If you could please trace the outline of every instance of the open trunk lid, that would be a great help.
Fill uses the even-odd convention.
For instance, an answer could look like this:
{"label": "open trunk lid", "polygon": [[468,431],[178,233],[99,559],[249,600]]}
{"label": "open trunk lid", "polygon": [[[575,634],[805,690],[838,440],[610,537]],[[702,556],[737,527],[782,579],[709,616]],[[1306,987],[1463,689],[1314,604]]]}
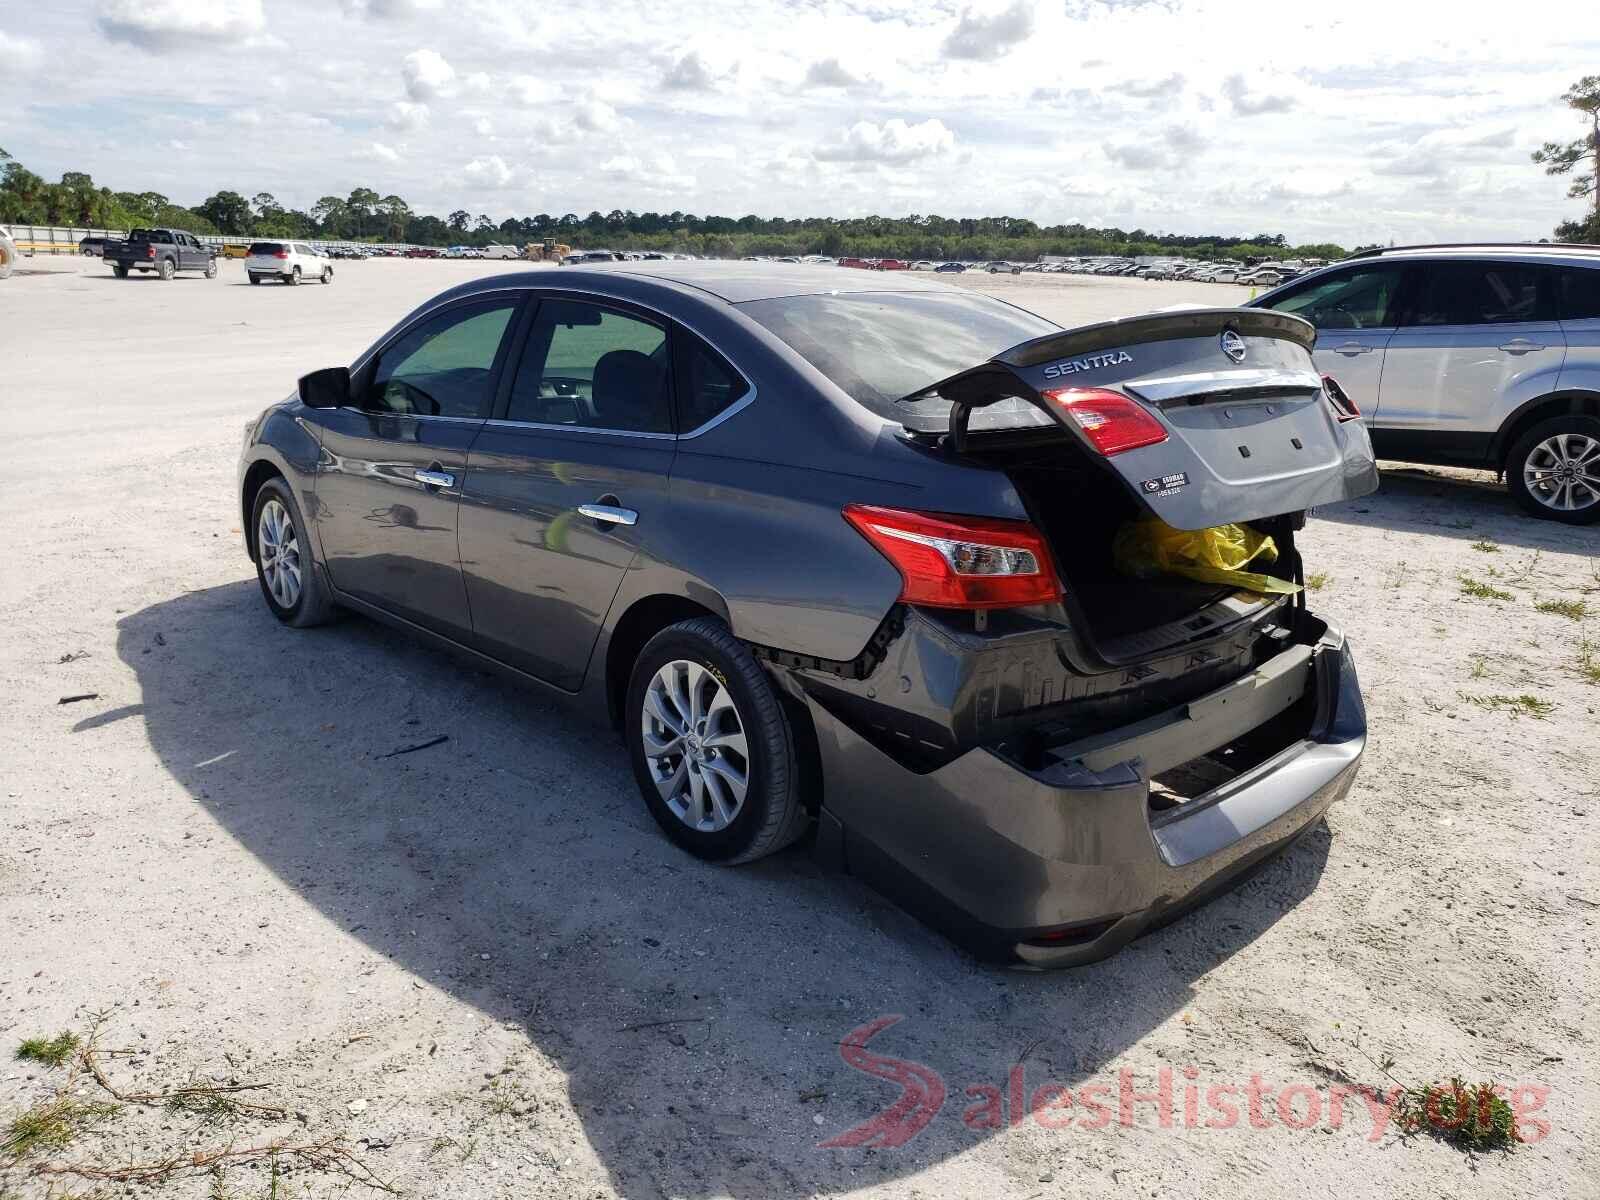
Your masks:
{"label": "open trunk lid", "polygon": [[[925,393],[949,401],[947,439],[958,452],[1037,442],[1040,430],[1067,430],[1093,461],[1103,464],[1145,509],[1178,529],[1194,529],[1277,516],[1369,494],[1379,482],[1370,441],[1362,423],[1332,398],[1312,363],[1315,329],[1300,318],[1258,309],[1197,309],[1166,312],[1086,326],[1029,340],[936,385]],[[1149,444],[1102,452],[1071,405],[1086,389],[1116,392],[1157,422],[1165,436]]]}

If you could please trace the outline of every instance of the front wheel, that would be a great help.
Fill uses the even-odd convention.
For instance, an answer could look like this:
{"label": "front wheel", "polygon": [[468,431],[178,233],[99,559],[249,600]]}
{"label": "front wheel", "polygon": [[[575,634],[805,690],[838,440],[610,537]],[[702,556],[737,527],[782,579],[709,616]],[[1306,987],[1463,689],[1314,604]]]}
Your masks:
{"label": "front wheel", "polygon": [[1573,414],[1551,418],[1534,426],[1515,443],[1507,459],[1505,471],[1509,490],[1516,501],[1533,516],[1575,525],[1590,524],[1600,520],[1600,418]]}
{"label": "front wheel", "polygon": [[672,841],[698,858],[729,865],[753,860],[780,850],[805,832],[809,817],[803,801],[803,773],[788,715],[772,683],[748,649],[720,620],[698,617],[667,627],[648,642],[634,665],[625,701],[626,735],[638,786],[653,817]]}
{"label": "front wheel", "polygon": [[263,483],[252,504],[252,543],[262,594],[270,610],[281,621],[291,626],[304,627],[327,622],[334,607],[315,569],[304,522],[288,484],[279,476]]}

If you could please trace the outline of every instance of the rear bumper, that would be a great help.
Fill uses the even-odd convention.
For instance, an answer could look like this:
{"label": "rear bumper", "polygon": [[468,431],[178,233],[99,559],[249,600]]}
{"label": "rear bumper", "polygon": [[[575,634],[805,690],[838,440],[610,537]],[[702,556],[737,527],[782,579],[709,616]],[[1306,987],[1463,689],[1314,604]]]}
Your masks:
{"label": "rear bumper", "polygon": [[[827,782],[820,839],[825,852],[982,958],[1033,967],[1072,966],[1105,957],[1140,935],[1231,886],[1313,826],[1351,787],[1365,743],[1366,721],[1353,660],[1341,634],[1329,629],[1313,647],[1297,646],[1224,689],[1124,730],[1070,746],[1038,768],[1025,767],[988,748],[974,749],[927,775],[911,772],[815,703],[810,704]],[[1228,744],[1273,720],[1293,731],[1263,759],[1211,790],[1167,811],[1151,811],[1150,776]]]}

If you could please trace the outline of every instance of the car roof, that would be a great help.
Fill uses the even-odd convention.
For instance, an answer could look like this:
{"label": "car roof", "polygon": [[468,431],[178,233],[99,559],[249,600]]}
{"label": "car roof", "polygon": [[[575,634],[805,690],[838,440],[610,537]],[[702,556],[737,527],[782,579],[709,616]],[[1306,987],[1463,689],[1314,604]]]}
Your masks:
{"label": "car roof", "polygon": [[561,288],[565,282],[608,276],[625,276],[695,289],[733,304],[784,297],[835,293],[949,291],[948,286],[908,272],[869,272],[835,266],[757,262],[701,261],[633,261],[585,265],[569,273],[529,272],[483,280],[482,285],[504,288],[508,284]]}
{"label": "car roof", "polygon": [[1476,244],[1438,244],[1379,248],[1354,254],[1329,266],[1343,265],[1354,261],[1491,259],[1495,260],[1568,263],[1589,266],[1600,265],[1600,245],[1573,243],[1480,243]]}

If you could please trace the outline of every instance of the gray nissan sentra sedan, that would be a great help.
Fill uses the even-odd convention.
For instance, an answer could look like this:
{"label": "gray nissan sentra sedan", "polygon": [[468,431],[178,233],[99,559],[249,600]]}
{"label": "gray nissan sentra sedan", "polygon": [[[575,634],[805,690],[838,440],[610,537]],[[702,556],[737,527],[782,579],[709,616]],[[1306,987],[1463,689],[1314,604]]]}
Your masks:
{"label": "gray nissan sentra sedan", "polygon": [[313,626],[345,607],[379,618],[584,705],[621,729],[645,803],[669,839],[710,862],[746,863],[812,833],[818,850],[985,957],[1034,967],[1089,962],[1223,888],[1305,832],[1351,785],[1365,741],[1365,717],[1349,646],[1304,600],[1170,575],[1136,579],[1115,568],[1112,541],[1126,523],[1153,515],[1182,530],[1245,522],[1276,540],[1277,562],[1252,568],[1300,580],[1295,538],[1308,508],[1360,495],[1377,486],[1370,444],[1353,405],[1312,367],[1313,328],[1297,318],[1258,309],[1188,310],[1067,329],[1004,302],[922,277],[752,263],[634,264],[489,277],[445,292],[406,317],[351,365],[314,372],[248,428],[238,477],[246,540],[268,608],[290,626]]}

